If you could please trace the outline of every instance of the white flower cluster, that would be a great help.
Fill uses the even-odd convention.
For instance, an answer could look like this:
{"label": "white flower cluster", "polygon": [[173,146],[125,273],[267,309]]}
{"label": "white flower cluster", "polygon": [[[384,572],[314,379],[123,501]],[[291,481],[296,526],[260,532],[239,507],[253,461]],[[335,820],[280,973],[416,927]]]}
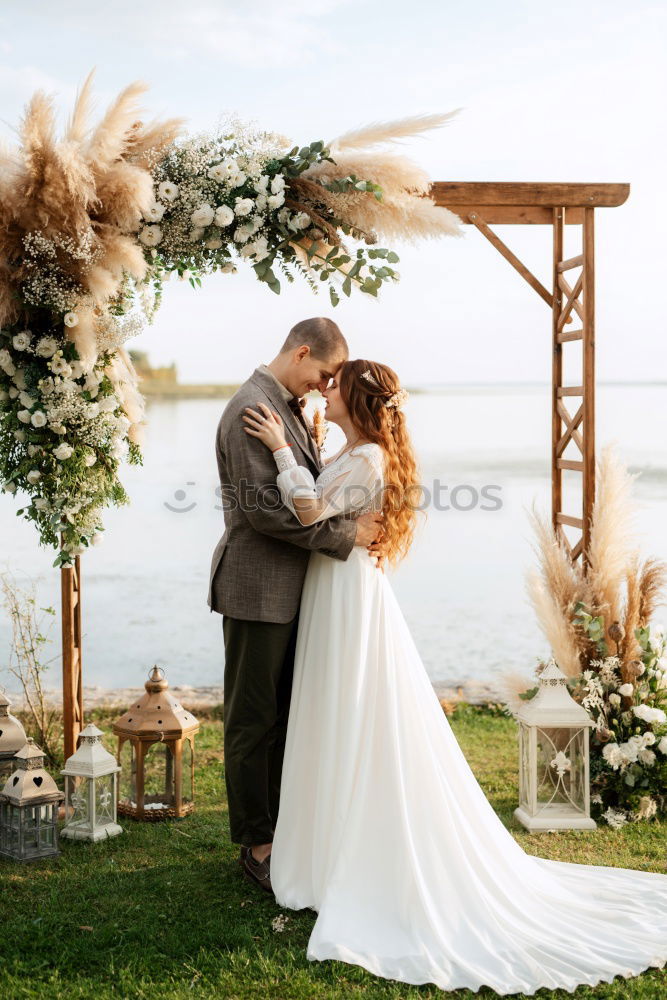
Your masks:
{"label": "white flower cluster", "polygon": [[86,543],[97,544],[103,527],[100,513],[115,488],[114,461],[127,455],[129,422],[104,372],[105,358],[95,365],[85,366],[73,356],[73,349],[62,336],[33,334],[29,329],[0,333],[4,345],[0,350],[0,481],[5,492],[15,493],[18,487],[31,496],[24,515],[36,522],[45,543],[56,544],[55,535],[62,533],[64,541],[61,551],[66,559],[82,551]]}
{"label": "white flower cluster", "polygon": [[140,242],[151,251],[159,251],[163,269],[182,271],[184,261],[189,269],[206,272],[218,269],[226,270],[233,251],[257,264],[271,256],[271,246],[284,238],[284,228],[299,234],[311,225],[310,217],[303,211],[293,212],[285,206],[286,179],[276,168],[276,158],[282,155],[274,141],[247,146],[248,136],[236,134],[219,137],[199,136],[177,146],[154,170],[155,200],[144,216],[144,224],[138,235]]}

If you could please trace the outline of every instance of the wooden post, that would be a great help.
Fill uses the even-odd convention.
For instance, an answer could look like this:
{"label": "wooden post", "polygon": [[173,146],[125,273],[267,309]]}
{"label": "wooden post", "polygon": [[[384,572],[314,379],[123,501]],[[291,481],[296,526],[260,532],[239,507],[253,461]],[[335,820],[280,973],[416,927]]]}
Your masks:
{"label": "wooden post", "polygon": [[564,240],[564,207],[553,208],[553,275],[552,286],[553,290],[552,307],[552,437],[551,460],[552,498],[552,521],[555,534],[559,533],[557,513],[562,511],[562,470],[558,464],[562,420],[559,405],[558,389],[562,384],[562,344],[558,338],[558,328],[562,305],[562,293],[558,280],[559,274],[558,267],[563,258]]}
{"label": "wooden post", "polygon": [[62,648],[63,674],[63,720],[64,754],[66,761],[77,749],[79,735],[83,727],[83,699],[81,633],[81,578],[80,557],[76,555],[73,566],[61,567]]}
{"label": "wooden post", "polygon": [[594,209],[586,207],[584,211],[583,236],[583,358],[582,379],[584,387],[583,406],[584,460],[583,489],[583,565],[587,569],[590,531],[590,523],[595,497],[595,303],[594,234]]}

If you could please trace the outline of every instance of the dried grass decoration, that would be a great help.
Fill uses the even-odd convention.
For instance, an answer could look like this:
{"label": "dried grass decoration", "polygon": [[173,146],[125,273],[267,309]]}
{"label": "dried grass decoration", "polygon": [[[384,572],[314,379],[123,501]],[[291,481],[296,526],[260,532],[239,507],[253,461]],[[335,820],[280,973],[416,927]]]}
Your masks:
{"label": "dried grass decoration", "polygon": [[[81,89],[63,136],[56,137],[53,100],[40,91],[30,101],[20,128],[18,147],[0,153],[0,484],[6,492],[22,491],[28,499],[18,513],[35,524],[41,543],[59,550],[54,565],[66,565],[103,535],[103,508],[130,500],[118,476],[121,459],[140,464],[144,406],[136,373],[124,344],[151,321],[161,301],[164,281],[174,273],[197,288],[205,274],[234,271],[245,260],[274,292],[281,290],[275,266],[292,282],[298,273],[316,290],[326,281],[333,306],[355,288],[375,297],[384,283],[398,280],[396,253],[376,245],[379,238],[414,240],[461,233],[460,219],[428,199],[429,177],[409,159],[377,148],[445,125],[455,112],[375,125],[341,136],[327,145],[320,141],[299,148],[280,135],[256,129],[231,116],[213,133],[184,139],[180,119],[142,124],[138,102],[147,87],[135,82],[121,93],[95,128],[89,127],[92,73]],[[347,246],[344,236],[362,246]]]}

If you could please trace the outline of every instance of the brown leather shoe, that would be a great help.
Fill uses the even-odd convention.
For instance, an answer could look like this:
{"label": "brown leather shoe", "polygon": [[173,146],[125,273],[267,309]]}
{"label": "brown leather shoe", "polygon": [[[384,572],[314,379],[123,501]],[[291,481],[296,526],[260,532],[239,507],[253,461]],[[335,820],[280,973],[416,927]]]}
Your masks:
{"label": "brown leather shoe", "polygon": [[251,849],[248,848],[242,863],[245,874],[267,892],[273,893],[270,875],[270,854],[264,861],[259,862],[253,857]]}

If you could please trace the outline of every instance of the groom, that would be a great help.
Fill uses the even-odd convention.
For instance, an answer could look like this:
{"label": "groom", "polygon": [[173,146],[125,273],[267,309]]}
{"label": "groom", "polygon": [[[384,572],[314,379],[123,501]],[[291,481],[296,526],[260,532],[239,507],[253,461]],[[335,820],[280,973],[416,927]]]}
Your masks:
{"label": "groom", "polygon": [[316,388],[322,391],[348,355],[348,346],[337,324],[325,317],[300,321],[290,331],[277,356],[267,365],[260,365],[226,405],[216,432],[216,453],[226,529],[212,556],[208,601],[211,610],[222,614],[225,652],[224,691],[224,751],[231,840],[241,845],[240,862],[247,875],[270,893],[270,853],[278,809],[301,592],[311,550],[345,561],[355,545],[371,546],[379,537],[381,516],[377,514],[361,515],[356,521],[337,517],[304,527],[281,501],[276,485],[277,470],[271,452],[243,429],[245,408],[263,402],[283,418],[286,438],[297,462],[311,471],[315,479],[321,470],[320,455],[303,415],[301,397]]}

